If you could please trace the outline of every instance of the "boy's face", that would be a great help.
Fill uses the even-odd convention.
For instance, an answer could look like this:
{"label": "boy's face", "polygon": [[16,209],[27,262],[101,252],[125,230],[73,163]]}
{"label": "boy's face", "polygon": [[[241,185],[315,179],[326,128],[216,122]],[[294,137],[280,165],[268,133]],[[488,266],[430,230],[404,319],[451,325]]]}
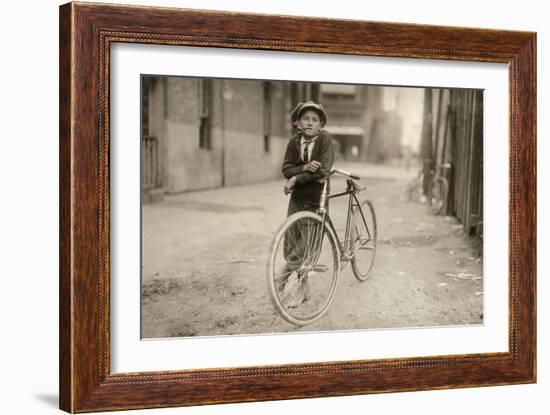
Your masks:
{"label": "boy's face", "polygon": [[301,115],[298,123],[298,127],[302,130],[302,134],[307,138],[312,138],[318,135],[320,131],[321,127],[321,122],[319,114],[313,110],[305,110]]}

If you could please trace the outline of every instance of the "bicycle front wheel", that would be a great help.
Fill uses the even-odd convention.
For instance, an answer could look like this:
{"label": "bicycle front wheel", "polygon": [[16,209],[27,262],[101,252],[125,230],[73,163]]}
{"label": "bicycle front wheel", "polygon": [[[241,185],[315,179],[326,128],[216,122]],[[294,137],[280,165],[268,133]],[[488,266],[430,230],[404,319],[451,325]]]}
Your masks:
{"label": "bicycle front wheel", "polygon": [[371,202],[367,200],[362,203],[360,207],[354,206],[352,212],[353,215],[351,233],[353,254],[351,262],[354,275],[361,282],[367,280],[371,273],[373,267],[377,243],[377,226],[374,208]]}
{"label": "bicycle front wheel", "polygon": [[276,309],[284,319],[295,325],[302,326],[310,324],[321,317],[327,310],[334,297],[339,276],[339,254],[335,236],[329,226],[322,223],[322,218],[313,212],[303,211],[290,215],[277,231],[271,246],[267,266],[267,286],[272,301]]}

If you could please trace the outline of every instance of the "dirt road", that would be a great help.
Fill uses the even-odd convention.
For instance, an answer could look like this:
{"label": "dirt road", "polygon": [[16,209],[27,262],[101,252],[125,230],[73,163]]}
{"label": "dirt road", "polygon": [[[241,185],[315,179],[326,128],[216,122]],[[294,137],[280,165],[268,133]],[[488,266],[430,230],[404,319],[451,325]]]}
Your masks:
{"label": "dirt road", "polygon": [[[265,265],[268,249],[275,230],[285,218],[288,200],[282,193],[283,181],[279,181],[168,196],[161,203],[143,206],[142,333],[143,337],[201,336],[299,331],[336,330],[482,324],[483,297],[481,245],[480,240],[464,237],[454,218],[431,215],[424,204],[416,202],[402,202],[400,197],[409,175],[400,169],[357,164],[343,166],[366,177],[367,191],[362,197],[372,199],[376,210],[378,225],[378,245],[374,271],[366,282],[356,281],[349,266],[343,271],[334,301],[326,315],[312,325],[298,328],[286,322],[275,312],[268,295],[265,279]],[[331,201],[331,212],[337,228],[343,229],[346,200],[342,198]],[[333,191],[344,187],[343,180],[333,180]]]}

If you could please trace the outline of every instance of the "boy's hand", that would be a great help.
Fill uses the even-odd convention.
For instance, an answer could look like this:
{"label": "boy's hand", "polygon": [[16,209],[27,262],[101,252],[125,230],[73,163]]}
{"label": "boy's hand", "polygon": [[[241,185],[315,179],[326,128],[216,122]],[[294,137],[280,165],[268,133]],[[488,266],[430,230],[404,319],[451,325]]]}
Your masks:
{"label": "boy's hand", "polygon": [[304,165],[303,170],[306,171],[313,173],[317,171],[320,168],[321,164],[319,161],[315,161],[315,160]]}
{"label": "boy's hand", "polygon": [[284,187],[284,194],[287,195],[291,192],[296,183],[296,176],[291,177],[293,178],[288,179],[288,180]]}

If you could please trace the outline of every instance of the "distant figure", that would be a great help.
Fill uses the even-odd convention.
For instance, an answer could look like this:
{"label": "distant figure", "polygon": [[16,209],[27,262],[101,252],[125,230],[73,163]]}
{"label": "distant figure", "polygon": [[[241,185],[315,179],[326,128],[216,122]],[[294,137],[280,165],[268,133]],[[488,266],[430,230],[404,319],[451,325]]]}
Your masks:
{"label": "distant figure", "polygon": [[412,152],[410,145],[404,145],[402,148],[403,154],[405,159],[405,163],[406,171],[409,172],[411,166],[411,162]]}

